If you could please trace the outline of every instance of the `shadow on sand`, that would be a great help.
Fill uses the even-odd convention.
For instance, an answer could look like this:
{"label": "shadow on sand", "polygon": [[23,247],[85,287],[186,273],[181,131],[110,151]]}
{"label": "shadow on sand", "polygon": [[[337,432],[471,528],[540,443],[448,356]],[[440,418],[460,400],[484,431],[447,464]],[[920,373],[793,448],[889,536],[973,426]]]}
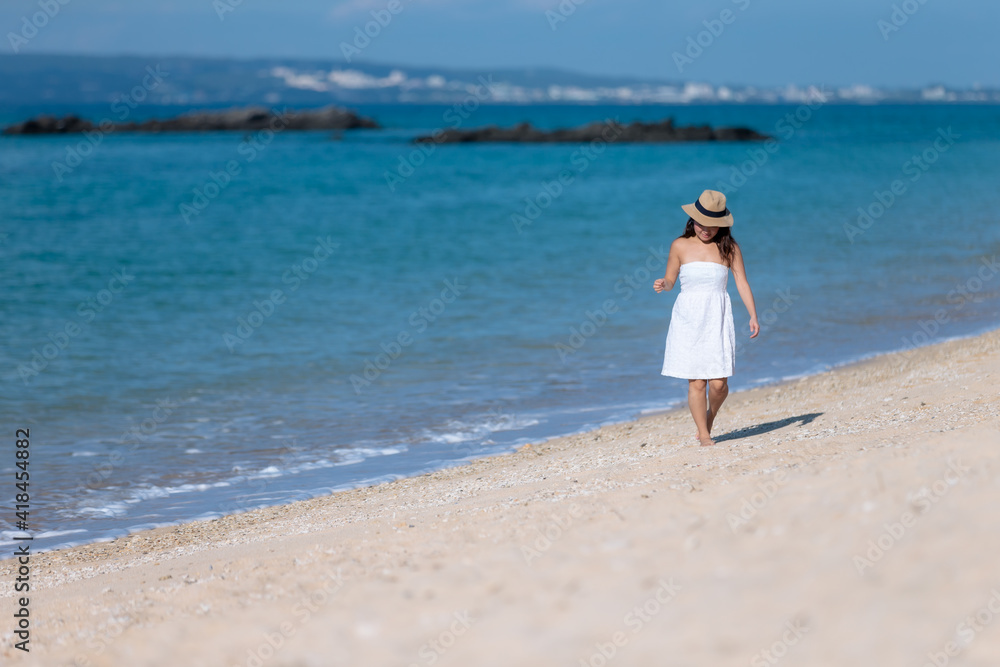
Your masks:
{"label": "shadow on sand", "polygon": [[824,413],[810,413],[802,415],[765,423],[736,430],[713,438],[716,443],[720,443],[725,441],[760,435],[774,431],[798,422],[800,427],[807,425]]}

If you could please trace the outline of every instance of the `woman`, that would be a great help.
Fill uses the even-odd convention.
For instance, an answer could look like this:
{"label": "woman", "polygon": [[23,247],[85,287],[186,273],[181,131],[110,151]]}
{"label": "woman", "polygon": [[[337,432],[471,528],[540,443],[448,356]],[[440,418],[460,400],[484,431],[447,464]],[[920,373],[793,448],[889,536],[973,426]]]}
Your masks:
{"label": "woman", "polygon": [[[713,422],[728,394],[727,378],[733,374],[735,358],[735,335],[730,298],[726,290],[729,271],[732,270],[740,296],[750,315],[750,338],[757,337],[759,329],[752,291],[747,280],[741,250],[730,232],[734,218],[727,208],[725,194],[706,189],[695,203],[681,206],[689,216],[684,233],[671,244],[664,278],[654,281],[656,293],[671,289],[680,276],[681,290],[674,304],[666,340],[662,375],[689,379],[688,403],[697,428],[697,438],[703,446],[716,444],[710,436]],[[709,390],[706,406],[706,384]]]}

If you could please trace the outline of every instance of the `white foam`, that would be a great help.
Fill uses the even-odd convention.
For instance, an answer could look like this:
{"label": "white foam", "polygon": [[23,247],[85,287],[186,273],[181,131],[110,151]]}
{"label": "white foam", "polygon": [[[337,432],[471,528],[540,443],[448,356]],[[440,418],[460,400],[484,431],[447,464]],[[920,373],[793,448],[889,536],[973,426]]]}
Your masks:
{"label": "white foam", "polygon": [[[358,447],[336,450],[337,459],[325,458],[299,461],[289,465],[268,465],[255,471],[240,465],[232,465],[230,477],[212,482],[187,483],[165,486],[154,484],[146,484],[129,487],[109,486],[89,498],[87,503],[72,509],[70,516],[97,518],[115,518],[125,516],[138,505],[146,501],[181,494],[203,492],[211,489],[240,485],[252,480],[280,478],[305,471],[358,464],[369,458],[394,455],[407,451],[406,446]],[[114,494],[115,490],[124,493]],[[119,497],[108,498],[113,494]],[[199,450],[187,450],[192,453]]]}
{"label": "white foam", "polygon": [[34,539],[41,539],[73,534],[85,533],[90,532],[84,529],[70,529],[68,530],[51,530],[33,534],[25,531],[14,531],[8,530],[0,531],[0,546],[7,546],[25,542],[25,540],[15,540],[14,537],[22,537],[28,534]]}
{"label": "white foam", "polygon": [[424,429],[420,439],[425,442],[444,444],[456,444],[469,441],[486,439],[491,434],[496,432],[520,430],[541,423],[538,419],[495,412],[486,414],[480,419],[475,421],[449,420],[441,430]]}
{"label": "white foam", "polygon": [[55,530],[45,531],[34,536],[36,537],[41,538],[55,537],[64,535],[87,532],[85,529],[70,529],[66,530]]}

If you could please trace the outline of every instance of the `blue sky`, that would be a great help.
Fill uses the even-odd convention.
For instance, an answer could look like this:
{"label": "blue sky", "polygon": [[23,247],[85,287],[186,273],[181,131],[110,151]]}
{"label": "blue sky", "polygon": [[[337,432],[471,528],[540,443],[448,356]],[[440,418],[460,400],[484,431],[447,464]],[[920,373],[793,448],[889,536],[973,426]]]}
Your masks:
{"label": "blue sky", "polygon": [[[3,51],[11,54],[10,33],[21,33],[24,18],[41,11],[40,4],[60,9],[21,49],[20,53],[55,53],[230,56],[288,56],[341,58],[341,43],[351,43],[356,31],[395,1],[399,10],[356,59],[379,63],[486,68],[545,66],[591,73],[703,81],[712,83],[765,85],[800,84],[919,86],[931,84],[1000,86],[1000,42],[993,33],[1000,24],[1000,3],[996,0],[601,0],[349,0],[339,2],[240,0],[62,0],[4,0],[0,9]],[[676,65],[673,53],[682,53],[706,28],[708,20],[719,34],[702,33],[703,51],[690,61]],[[726,9],[728,24],[715,23]],[[220,2],[233,10],[219,14]]]}

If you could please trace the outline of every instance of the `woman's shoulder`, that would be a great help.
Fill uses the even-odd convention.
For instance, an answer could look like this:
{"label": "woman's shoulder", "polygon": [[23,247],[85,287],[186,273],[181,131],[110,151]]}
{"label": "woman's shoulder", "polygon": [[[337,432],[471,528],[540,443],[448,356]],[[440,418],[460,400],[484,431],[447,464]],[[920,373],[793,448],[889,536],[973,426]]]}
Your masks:
{"label": "woman's shoulder", "polygon": [[691,242],[694,237],[678,237],[672,241],[670,248],[671,251],[675,251],[682,252],[687,248],[691,246]]}

